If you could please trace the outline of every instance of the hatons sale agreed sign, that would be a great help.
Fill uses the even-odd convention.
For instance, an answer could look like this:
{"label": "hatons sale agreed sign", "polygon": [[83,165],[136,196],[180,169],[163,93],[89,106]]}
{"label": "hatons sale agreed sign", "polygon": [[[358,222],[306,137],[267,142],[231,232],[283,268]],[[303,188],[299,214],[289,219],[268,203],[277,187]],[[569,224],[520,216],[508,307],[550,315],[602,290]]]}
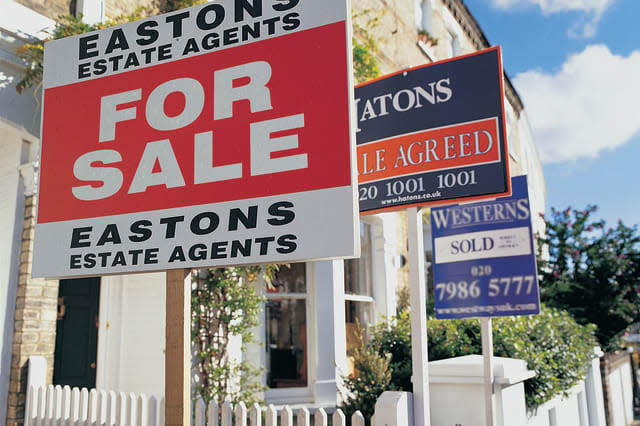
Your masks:
{"label": "hatons sale agreed sign", "polygon": [[302,2],[298,0],[223,0],[45,44],[41,163],[33,269],[33,276],[59,277],[155,270],[358,256],[359,249],[353,161],[354,155],[349,118],[350,102],[348,10],[344,1]]}

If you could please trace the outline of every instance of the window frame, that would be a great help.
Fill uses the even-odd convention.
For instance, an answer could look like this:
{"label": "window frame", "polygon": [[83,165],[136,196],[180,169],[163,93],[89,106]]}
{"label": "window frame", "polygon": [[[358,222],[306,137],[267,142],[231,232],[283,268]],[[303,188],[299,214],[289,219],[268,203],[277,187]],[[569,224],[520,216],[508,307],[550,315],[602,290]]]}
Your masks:
{"label": "window frame", "polygon": [[[306,348],[307,360],[307,382],[306,386],[297,387],[267,388],[264,393],[264,398],[270,403],[293,403],[308,402],[312,400],[313,396],[313,384],[315,381],[315,364],[316,358],[315,351],[317,350],[315,326],[308,326],[314,323],[315,313],[314,309],[315,301],[315,288],[313,264],[310,262],[304,262],[305,268],[305,276],[306,292],[270,293],[265,290],[263,294],[266,300],[273,299],[305,300],[305,320],[307,336]],[[262,328],[262,337],[265,345],[264,352],[264,371],[263,376],[265,387],[267,382],[268,367],[266,346],[268,345],[267,336],[266,309],[266,302],[263,306],[265,322]]]}

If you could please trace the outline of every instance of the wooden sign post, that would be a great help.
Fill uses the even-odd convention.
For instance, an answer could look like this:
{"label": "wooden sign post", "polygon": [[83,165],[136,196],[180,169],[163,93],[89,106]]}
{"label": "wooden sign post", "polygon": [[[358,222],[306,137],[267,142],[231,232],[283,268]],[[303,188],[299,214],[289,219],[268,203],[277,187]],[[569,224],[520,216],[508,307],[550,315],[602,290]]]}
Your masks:
{"label": "wooden sign post", "polygon": [[191,278],[190,269],[175,269],[166,271],[166,321],[165,388],[165,426],[190,425],[190,355],[191,319],[190,315],[191,305]]}

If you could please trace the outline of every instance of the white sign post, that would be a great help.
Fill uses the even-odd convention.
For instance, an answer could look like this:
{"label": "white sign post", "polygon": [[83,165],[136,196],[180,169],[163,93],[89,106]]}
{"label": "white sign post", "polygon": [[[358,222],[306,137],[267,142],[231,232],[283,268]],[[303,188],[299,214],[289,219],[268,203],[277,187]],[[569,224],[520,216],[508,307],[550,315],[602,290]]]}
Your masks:
{"label": "white sign post", "polygon": [[409,257],[410,291],[411,321],[413,402],[414,412],[414,425],[430,426],[430,417],[428,371],[427,325],[426,304],[427,297],[425,277],[424,256],[423,222],[422,223],[423,211],[418,207],[411,207],[407,209],[408,223]]}
{"label": "white sign post", "polygon": [[494,390],[493,373],[493,362],[492,364],[493,352],[492,321],[491,317],[484,317],[480,319],[481,323],[482,352],[483,356],[483,364],[485,408],[485,426],[494,426],[493,403],[493,394]]}

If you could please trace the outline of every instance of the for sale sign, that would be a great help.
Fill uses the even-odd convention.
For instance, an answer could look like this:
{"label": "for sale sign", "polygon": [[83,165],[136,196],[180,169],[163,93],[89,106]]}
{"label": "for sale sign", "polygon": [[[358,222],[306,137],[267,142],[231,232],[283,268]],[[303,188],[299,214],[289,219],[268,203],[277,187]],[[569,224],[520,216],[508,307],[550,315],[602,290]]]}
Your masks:
{"label": "for sale sign", "polygon": [[539,314],[539,297],[531,222],[531,213],[528,195],[526,175],[512,178],[513,195],[486,202],[456,205],[431,209],[431,223],[434,257],[434,293],[436,317],[441,319],[454,318]]}
{"label": "for sale sign", "polygon": [[348,257],[360,254],[352,159],[356,157],[350,129],[349,11],[344,0],[302,2],[298,0],[220,0],[117,27],[46,43],[45,52],[41,164],[33,269],[34,276],[58,277],[166,269]]}
{"label": "for sale sign", "polygon": [[472,54],[396,73],[356,87],[357,121],[357,153],[360,211],[366,213],[403,208],[413,205],[440,204],[462,199],[471,200],[509,193],[508,161],[504,122],[503,75],[499,46]]}

